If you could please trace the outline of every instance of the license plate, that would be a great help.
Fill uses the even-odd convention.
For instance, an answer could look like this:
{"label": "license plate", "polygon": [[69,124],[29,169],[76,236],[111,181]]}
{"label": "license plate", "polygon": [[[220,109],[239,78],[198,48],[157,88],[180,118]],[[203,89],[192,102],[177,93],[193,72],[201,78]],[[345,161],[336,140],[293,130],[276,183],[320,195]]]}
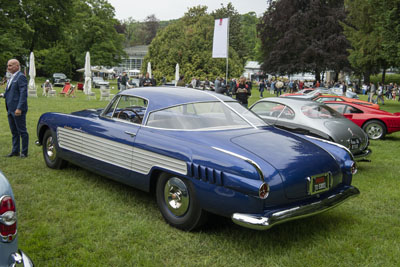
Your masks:
{"label": "license plate", "polygon": [[316,194],[327,191],[331,186],[331,177],[330,173],[327,173],[323,174],[317,175],[310,177],[307,178],[307,179],[309,183],[308,188],[310,196],[311,195]]}

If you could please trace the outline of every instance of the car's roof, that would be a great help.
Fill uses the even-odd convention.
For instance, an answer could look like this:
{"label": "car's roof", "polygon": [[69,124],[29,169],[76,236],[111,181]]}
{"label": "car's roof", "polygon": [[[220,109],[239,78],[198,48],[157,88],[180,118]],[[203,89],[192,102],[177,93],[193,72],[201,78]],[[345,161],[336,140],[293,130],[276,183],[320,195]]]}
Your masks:
{"label": "car's roof", "polygon": [[290,106],[294,106],[292,105],[298,106],[302,106],[307,104],[312,105],[324,105],[321,103],[317,102],[307,99],[303,98],[299,98],[281,97],[269,97],[260,100],[256,103],[261,102],[272,102],[281,103]]}
{"label": "car's roof", "polygon": [[224,95],[212,92],[182,87],[175,87],[167,86],[163,87],[159,86],[160,87],[142,87],[125,90],[118,94],[121,94],[140,97],[149,100],[148,107],[151,110],[155,110],[187,103],[199,102],[218,101],[218,99],[225,101],[234,101],[232,98]]}

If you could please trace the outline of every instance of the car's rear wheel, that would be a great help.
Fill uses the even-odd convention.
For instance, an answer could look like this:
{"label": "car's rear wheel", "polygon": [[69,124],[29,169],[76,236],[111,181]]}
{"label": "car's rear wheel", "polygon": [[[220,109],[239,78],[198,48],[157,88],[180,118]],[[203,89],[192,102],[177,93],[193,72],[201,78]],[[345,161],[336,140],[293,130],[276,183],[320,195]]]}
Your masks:
{"label": "car's rear wheel", "polygon": [[206,212],[202,210],[196,198],[194,189],[192,184],[184,179],[166,173],[162,173],[158,179],[156,189],[156,193],[157,203],[161,213],[166,221],[171,225],[182,230],[190,231],[202,225],[206,219]]}
{"label": "car's rear wheel", "polygon": [[363,125],[363,129],[367,134],[369,138],[373,140],[382,139],[385,137],[386,133],[386,129],[385,125],[381,122],[377,120],[373,120],[369,121]]}
{"label": "car's rear wheel", "polygon": [[59,157],[57,149],[58,147],[56,143],[56,139],[53,135],[52,131],[49,128],[45,133],[43,137],[42,143],[43,151],[43,155],[46,165],[50,168],[55,169],[59,169],[64,168],[67,164],[67,162]]}

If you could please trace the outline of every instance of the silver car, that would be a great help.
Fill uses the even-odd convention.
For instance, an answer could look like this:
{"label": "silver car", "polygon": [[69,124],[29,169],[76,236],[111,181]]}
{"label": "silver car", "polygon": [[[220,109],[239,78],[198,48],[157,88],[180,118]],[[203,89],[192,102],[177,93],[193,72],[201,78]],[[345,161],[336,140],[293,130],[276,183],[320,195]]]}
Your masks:
{"label": "silver car", "polygon": [[15,201],[11,187],[8,181],[0,170],[0,266],[33,266],[31,259],[22,251],[18,249],[17,226],[17,216],[16,212]]}
{"label": "silver car", "polygon": [[338,143],[348,148],[353,154],[356,160],[363,160],[371,154],[371,150],[368,148],[369,142],[368,137],[362,129],[354,123],[347,119],[341,114],[329,107],[323,104],[308,100],[298,99],[292,98],[273,97],[260,100],[251,106],[250,109],[261,117],[264,121],[277,127],[301,134],[309,135],[321,138]]}

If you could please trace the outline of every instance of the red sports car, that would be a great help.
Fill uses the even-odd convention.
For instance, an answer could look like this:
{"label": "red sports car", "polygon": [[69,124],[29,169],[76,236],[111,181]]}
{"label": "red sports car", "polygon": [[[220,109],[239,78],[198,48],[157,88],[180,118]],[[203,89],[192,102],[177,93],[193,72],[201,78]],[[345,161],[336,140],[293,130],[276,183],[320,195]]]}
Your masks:
{"label": "red sports car", "polygon": [[335,95],[318,95],[317,97],[312,100],[319,102],[336,101],[343,102],[349,102],[361,105],[363,105],[376,109],[380,109],[380,107],[378,104],[365,101],[358,99]]}
{"label": "red sports car", "polygon": [[328,101],[324,103],[339,112],[359,126],[366,132],[369,138],[374,140],[379,139],[383,139],[386,135],[400,130],[400,112],[394,113],[386,112],[388,111],[379,110],[362,105],[346,102]]}

